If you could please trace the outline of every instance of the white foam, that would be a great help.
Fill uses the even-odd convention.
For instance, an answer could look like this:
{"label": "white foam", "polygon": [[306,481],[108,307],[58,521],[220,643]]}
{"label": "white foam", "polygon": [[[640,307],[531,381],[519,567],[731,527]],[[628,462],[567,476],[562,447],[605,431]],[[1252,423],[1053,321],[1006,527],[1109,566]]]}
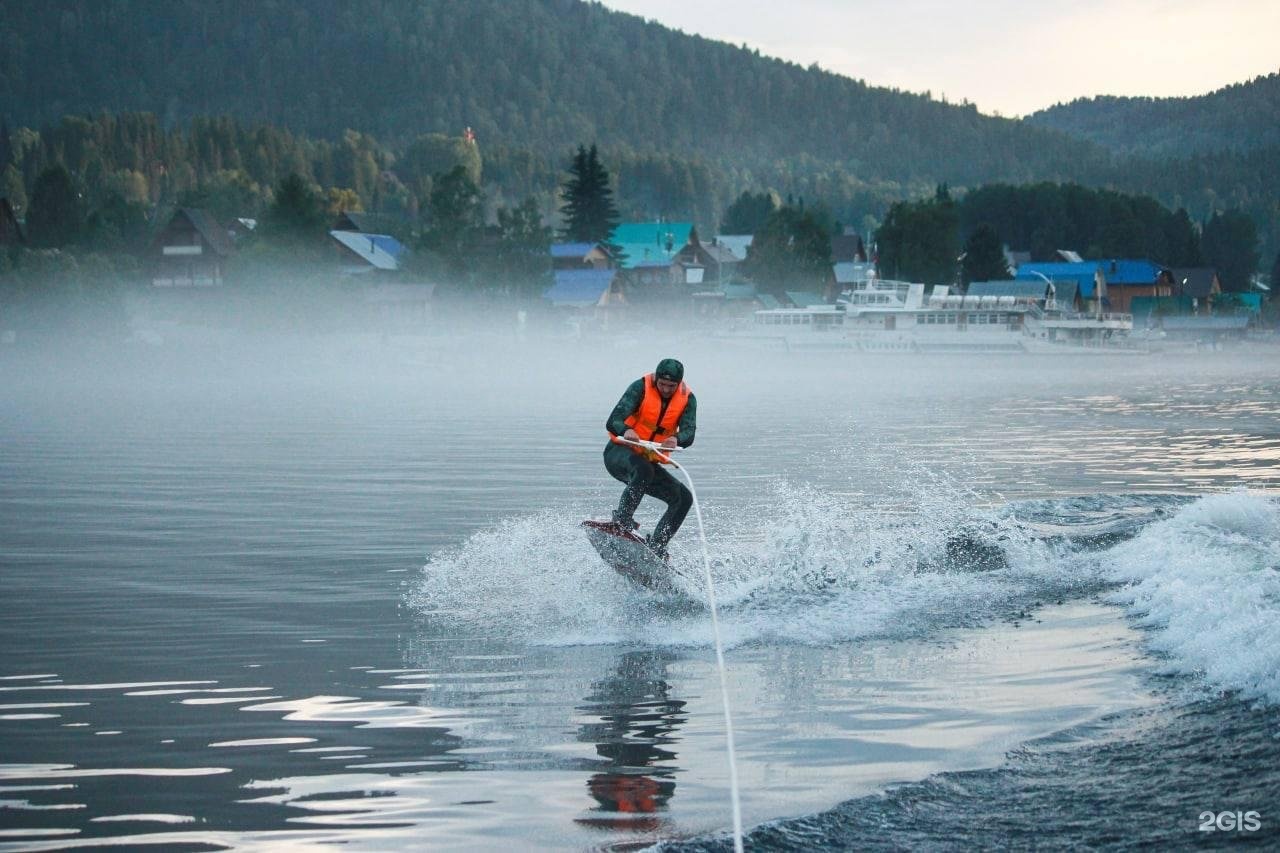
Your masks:
{"label": "white foam", "polygon": [[1112,578],[1129,584],[1114,596],[1140,623],[1150,629],[1151,648],[1166,655],[1169,670],[1202,678],[1207,685],[1220,690],[1239,691],[1243,696],[1280,703],[1280,506],[1274,498],[1242,491],[1201,498],[1172,517],[1149,525],[1137,537],[1108,551],[1100,558]]}
{"label": "white foam", "polygon": [[[1097,581],[1024,531],[1012,519],[972,508],[972,495],[934,477],[920,485],[914,504],[898,500],[891,513],[870,508],[856,498],[778,482],[763,497],[770,516],[705,508],[724,639],[730,647],[764,640],[816,644],[873,636],[916,636],[941,627],[984,619],[1016,603]],[[580,532],[576,513],[567,511],[507,520],[432,558],[424,568],[422,583],[408,598],[433,626],[464,628],[468,633],[556,645],[631,642],[657,646],[710,646],[712,637],[706,613],[681,612],[606,569]],[[947,542],[964,536],[997,550],[1008,564],[988,571],[951,558]],[[683,532],[673,545],[673,564],[692,579],[700,568],[695,542]],[[686,585],[696,595],[696,580]]]}

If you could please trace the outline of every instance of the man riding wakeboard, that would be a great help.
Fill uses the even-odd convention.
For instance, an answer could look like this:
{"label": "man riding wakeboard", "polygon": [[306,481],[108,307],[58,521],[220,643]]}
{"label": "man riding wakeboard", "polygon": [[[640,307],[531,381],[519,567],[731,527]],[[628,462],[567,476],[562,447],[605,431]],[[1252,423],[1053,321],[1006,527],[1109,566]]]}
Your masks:
{"label": "man riding wakeboard", "polygon": [[605,467],[612,476],[626,485],[612,520],[623,532],[638,528],[633,516],[644,495],[651,495],[666,503],[667,509],[646,541],[651,550],[665,559],[669,542],[683,522],[692,504],[692,492],[663,467],[662,454],[649,449],[623,443],[620,439],[659,442],[667,449],[686,448],[693,444],[696,428],[696,399],[683,380],[684,367],[677,359],[663,358],[652,373],[634,381],[625,391],[605,423],[611,439],[603,454]]}

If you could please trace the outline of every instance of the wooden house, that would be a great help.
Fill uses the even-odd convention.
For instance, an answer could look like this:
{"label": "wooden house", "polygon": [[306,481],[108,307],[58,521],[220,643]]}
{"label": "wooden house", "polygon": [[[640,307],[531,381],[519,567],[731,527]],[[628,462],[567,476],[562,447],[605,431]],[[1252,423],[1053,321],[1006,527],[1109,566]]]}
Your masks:
{"label": "wooden house", "polygon": [[676,253],[674,260],[684,272],[683,283],[690,285],[699,285],[705,287],[718,287],[734,282],[737,277],[741,259],[731,249],[721,245],[714,239],[710,242],[701,241],[695,228],[690,230],[687,243]]}
{"label": "wooden house", "polygon": [[399,270],[407,252],[404,246],[391,235],[334,230],[330,232],[342,272],[346,275],[362,275],[370,273],[393,273]]}
{"label": "wooden house", "polygon": [[173,215],[169,222],[155,237],[149,251],[152,285],[158,287],[201,287],[222,286],[226,261],[234,250],[229,232],[221,226],[205,211],[193,208],[180,208]]}
{"label": "wooden house", "polygon": [[1171,271],[1174,283],[1174,296],[1192,299],[1192,313],[1211,313],[1212,304],[1215,297],[1222,293],[1221,283],[1215,269],[1207,267],[1199,268],[1176,268]]}
{"label": "wooden house", "polygon": [[1173,295],[1174,280],[1172,271],[1147,259],[1111,259],[1096,262],[1100,267],[1105,277],[1111,312],[1130,313],[1133,299],[1139,297],[1165,298]]}

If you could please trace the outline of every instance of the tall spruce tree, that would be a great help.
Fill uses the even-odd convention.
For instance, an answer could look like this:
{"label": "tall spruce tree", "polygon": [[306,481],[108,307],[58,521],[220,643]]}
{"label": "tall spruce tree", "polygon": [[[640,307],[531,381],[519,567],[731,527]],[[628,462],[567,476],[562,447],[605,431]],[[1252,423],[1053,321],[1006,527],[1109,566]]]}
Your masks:
{"label": "tall spruce tree", "polygon": [[15,153],[11,141],[11,133],[6,120],[0,120],[0,173],[15,160]]}
{"label": "tall spruce tree", "polygon": [[768,191],[753,193],[748,190],[743,192],[725,211],[721,225],[721,231],[726,234],[753,234],[764,225],[770,216],[782,206],[782,201],[776,192]]}
{"label": "tall spruce tree", "polygon": [[264,218],[264,234],[279,242],[313,241],[323,235],[327,219],[323,201],[316,189],[307,180],[294,171],[284,178],[276,188],[273,200]]}
{"label": "tall spruce tree", "polygon": [[966,287],[973,281],[982,281],[1005,280],[1011,278],[1000,237],[994,227],[984,223],[975,228],[966,241],[962,257],[961,268],[963,283]]}
{"label": "tall spruce tree", "polygon": [[27,218],[27,226],[33,245],[44,248],[59,248],[77,242],[83,234],[84,214],[79,193],[68,170],[59,163],[45,169],[38,177],[33,188]]}
{"label": "tall spruce tree", "polygon": [[[589,150],[580,145],[569,169],[570,177],[561,190],[562,200],[561,213],[565,223],[561,233],[562,238],[570,242],[607,243],[618,223],[620,218],[613,200],[613,192],[609,185],[609,173],[599,161],[597,147],[593,144]],[[617,246],[609,246],[616,252]]]}
{"label": "tall spruce tree", "polygon": [[939,185],[934,198],[915,202],[899,202],[891,206],[876,236],[880,254],[879,269],[889,278],[922,282],[935,285],[953,284],[958,272],[956,259],[959,253],[959,216],[946,185]]}
{"label": "tall spruce tree", "polygon": [[1250,289],[1250,279],[1257,270],[1260,257],[1256,225],[1250,216],[1235,209],[1217,213],[1205,224],[1201,240],[1203,254],[1208,264],[1217,269],[1224,292],[1244,292]]}

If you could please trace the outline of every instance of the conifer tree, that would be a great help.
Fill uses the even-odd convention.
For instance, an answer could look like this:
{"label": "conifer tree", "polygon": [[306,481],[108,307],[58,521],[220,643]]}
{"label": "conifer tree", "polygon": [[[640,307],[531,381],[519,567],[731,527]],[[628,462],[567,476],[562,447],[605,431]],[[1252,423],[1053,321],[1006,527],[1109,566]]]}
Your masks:
{"label": "conifer tree", "polygon": [[975,228],[966,241],[961,261],[963,284],[967,287],[972,281],[985,281],[1006,280],[1011,278],[999,233],[990,225],[984,223]]}
{"label": "conifer tree", "polygon": [[879,267],[882,274],[889,278],[923,282],[935,285],[954,283],[957,274],[956,259],[959,253],[959,216],[947,186],[940,184],[933,198],[916,202],[898,202],[891,206],[876,236],[879,252]]}
{"label": "conifer tree", "polygon": [[721,225],[722,234],[754,234],[776,210],[782,206],[782,201],[776,192],[766,191],[755,193],[744,191],[725,211]]}
{"label": "conifer tree", "polygon": [[84,215],[78,191],[68,170],[59,163],[45,169],[38,177],[32,191],[27,219],[27,226],[34,245],[47,248],[59,248],[76,242],[81,238]]}
{"label": "conifer tree", "polygon": [[327,219],[322,198],[313,186],[295,171],[289,174],[276,189],[274,198],[265,216],[264,233],[281,242],[303,241],[315,239],[323,234]]}
{"label": "conifer tree", "polygon": [[1214,215],[1205,225],[1202,236],[1202,248],[1206,262],[1217,269],[1224,292],[1244,292],[1250,289],[1250,279],[1256,271],[1260,257],[1256,225],[1249,216],[1238,210],[1228,210]]}
{"label": "conifer tree", "polygon": [[[597,149],[593,143],[589,151],[580,145],[570,167],[570,177],[561,190],[563,201],[561,212],[565,223],[560,235],[568,242],[607,243],[619,221],[619,214],[613,200],[613,192],[609,185],[609,173],[599,160]],[[615,253],[618,247],[610,246]]]}
{"label": "conifer tree", "polygon": [[15,160],[15,153],[11,141],[11,134],[6,120],[0,120],[0,173]]}

